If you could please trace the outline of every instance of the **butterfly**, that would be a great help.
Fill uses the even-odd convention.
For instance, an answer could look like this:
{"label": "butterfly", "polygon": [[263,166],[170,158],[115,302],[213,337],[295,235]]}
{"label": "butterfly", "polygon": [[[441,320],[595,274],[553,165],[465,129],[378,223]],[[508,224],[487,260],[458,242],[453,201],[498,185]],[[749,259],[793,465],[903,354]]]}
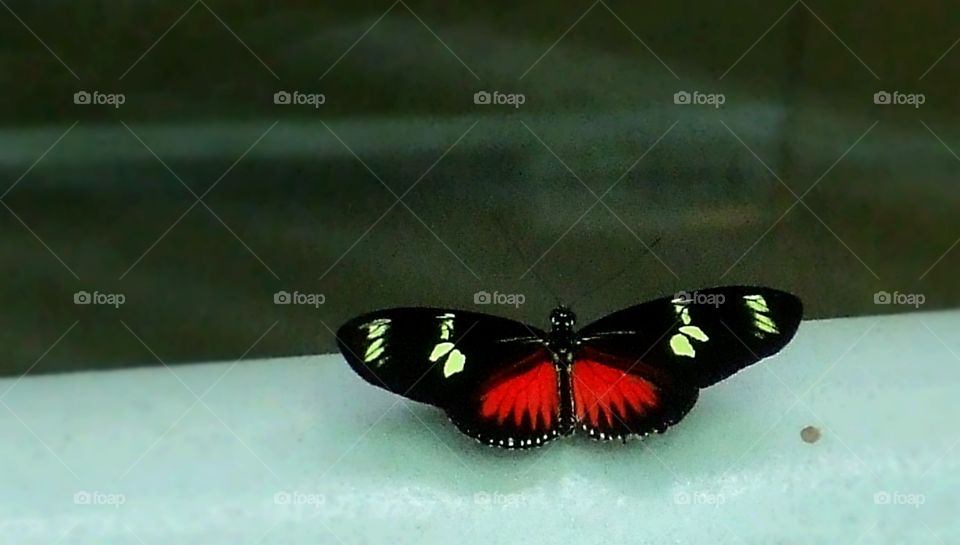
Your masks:
{"label": "butterfly", "polygon": [[802,301],[792,294],[766,287],[728,286],[676,294],[616,311],[578,330],[574,313],[563,305],[551,311],[549,332],[509,319],[476,312],[434,308],[391,308],[358,316],[337,329],[338,348],[354,371],[367,382],[412,400],[441,408],[462,432],[485,444],[507,448],[532,448],[581,430],[593,439],[612,440],[663,432],[686,416],[698,398],[699,390],[726,378],[740,370],[780,351],[794,336],[802,317]]}

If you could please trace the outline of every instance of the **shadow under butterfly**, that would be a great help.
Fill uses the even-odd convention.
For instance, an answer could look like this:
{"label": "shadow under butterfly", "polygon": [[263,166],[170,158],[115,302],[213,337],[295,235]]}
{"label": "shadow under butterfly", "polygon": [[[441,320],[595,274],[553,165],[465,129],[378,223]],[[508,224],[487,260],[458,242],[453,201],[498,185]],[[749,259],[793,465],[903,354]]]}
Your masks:
{"label": "shadow under butterfly", "polygon": [[562,305],[551,311],[549,332],[512,320],[481,313],[447,309],[414,307],[386,309],[358,316],[340,327],[337,334],[338,347],[351,367],[367,382],[402,396],[443,409],[459,430],[483,443],[504,448],[531,448],[581,430],[593,439],[612,440],[663,432],[690,412],[702,388],[715,384],[740,370],[778,352],[792,339],[802,318],[802,302],[794,295],[767,287],[726,286],[678,294],[622,309],[577,330],[574,312]]}

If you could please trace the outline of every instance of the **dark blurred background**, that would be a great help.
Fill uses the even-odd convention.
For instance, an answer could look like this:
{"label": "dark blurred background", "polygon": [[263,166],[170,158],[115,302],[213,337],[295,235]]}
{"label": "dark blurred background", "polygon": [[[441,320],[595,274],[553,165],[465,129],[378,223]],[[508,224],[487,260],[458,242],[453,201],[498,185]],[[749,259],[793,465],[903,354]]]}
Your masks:
{"label": "dark blurred background", "polygon": [[[803,297],[810,318],[942,309],[960,304],[956,272],[960,259],[958,88],[960,76],[960,5],[946,2],[691,2],[687,3],[581,2],[307,2],[303,1],[3,2],[0,11],[0,251],[2,312],[0,375],[327,352],[335,350],[331,329],[356,313],[394,305],[436,305],[492,312],[541,325],[558,299],[573,303],[583,322],[648,298],[704,286],[753,282],[787,289]],[[476,304],[482,290],[497,300],[524,304]]]}

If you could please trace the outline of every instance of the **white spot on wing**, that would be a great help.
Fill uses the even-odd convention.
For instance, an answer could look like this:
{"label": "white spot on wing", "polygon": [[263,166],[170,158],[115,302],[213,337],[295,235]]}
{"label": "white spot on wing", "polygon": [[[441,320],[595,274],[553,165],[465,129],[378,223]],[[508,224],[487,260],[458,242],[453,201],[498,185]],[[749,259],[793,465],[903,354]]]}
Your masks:
{"label": "white spot on wing", "polygon": [[687,337],[681,334],[674,334],[670,340],[670,345],[671,349],[675,355],[694,358],[696,353],[695,350]]}
{"label": "white spot on wing", "polygon": [[436,362],[445,357],[443,369],[444,376],[449,377],[454,374],[460,372],[464,369],[466,358],[462,352],[455,348],[454,344],[450,342],[441,342],[436,345],[429,356],[429,361]]}
{"label": "white spot on wing", "polygon": [[360,327],[367,330],[367,339],[370,343],[367,347],[364,354],[364,363],[376,362],[380,366],[386,359],[378,359],[384,354],[384,337],[390,325],[390,320],[386,318],[379,318]]}
{"label": "white spot on wing", "polygon": [[384,351],[383,345],[385,340],[381,337],[373,340],[373,341],[367,348],[365,352],[364,360],[367,364],[377,359]]}
{"label": "white spot on wing", "polygon": [[455,315],[450,313],[444,313],[437,317],[441,320],[440,327],[440,339],[443,341],[450,341],[454,327],[454,321]]}
{"label": "white spot on wing", "polygon": [[448,355],[443,368],[444,377],[449,377],[454,374],[460,372],[464,369],[466,359],[462,352],[454,348]]}
{"label": "white spot on wing", "polygon": [[435,362],[455,348],[455,345],[450,342],[441,342],[436,345],[428,358],[431,362]]}
{"label": "white spot on wing", "polygon": [[709,340],[709,338],[699,327],[695,326],[683,326],[679,328],[680,332],[698,341],[705,342]]}

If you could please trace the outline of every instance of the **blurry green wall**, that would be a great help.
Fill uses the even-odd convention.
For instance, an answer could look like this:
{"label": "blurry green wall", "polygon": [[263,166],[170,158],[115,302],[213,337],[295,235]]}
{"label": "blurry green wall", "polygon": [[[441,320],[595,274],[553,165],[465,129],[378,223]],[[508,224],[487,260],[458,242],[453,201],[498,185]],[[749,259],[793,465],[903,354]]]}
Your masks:
{"label": "blurry green wall", "polygon": [[[951,308],[960,303],[956,272],[960,259],[958,88],[960,53],[956,3],[703,2],[677,4],[616,2],[514,3],[418,2],[208,2],[8,2],[0,12],[0,298],[0,375],[333,351],[331,328],[358,312],[392,305],[438,305],[488,311],[541,324],[558,298],[573,302],[582,319],[677,290],[729,283],[763,283],[799,293],[813,318]],[[525,305],[476,308],[474,294],[479,291],[524,294]],[[477,91],[524,94],[522,106],[474,104]],[[275,104],[277,91],[325,95],[321,106]],[[322,306],[274,304],[279,291],[324,295]],[[674,104],[675,92],[723,95],[723,106]],[[123,295],[122,306],[74,304],[78,293]],[[74,103],[77,92],[124,96],[120,106]],[[881,90],[895,97],[923,96],[921,106],[874,103]],[[923,304],[876,304],[883,291]]]}

